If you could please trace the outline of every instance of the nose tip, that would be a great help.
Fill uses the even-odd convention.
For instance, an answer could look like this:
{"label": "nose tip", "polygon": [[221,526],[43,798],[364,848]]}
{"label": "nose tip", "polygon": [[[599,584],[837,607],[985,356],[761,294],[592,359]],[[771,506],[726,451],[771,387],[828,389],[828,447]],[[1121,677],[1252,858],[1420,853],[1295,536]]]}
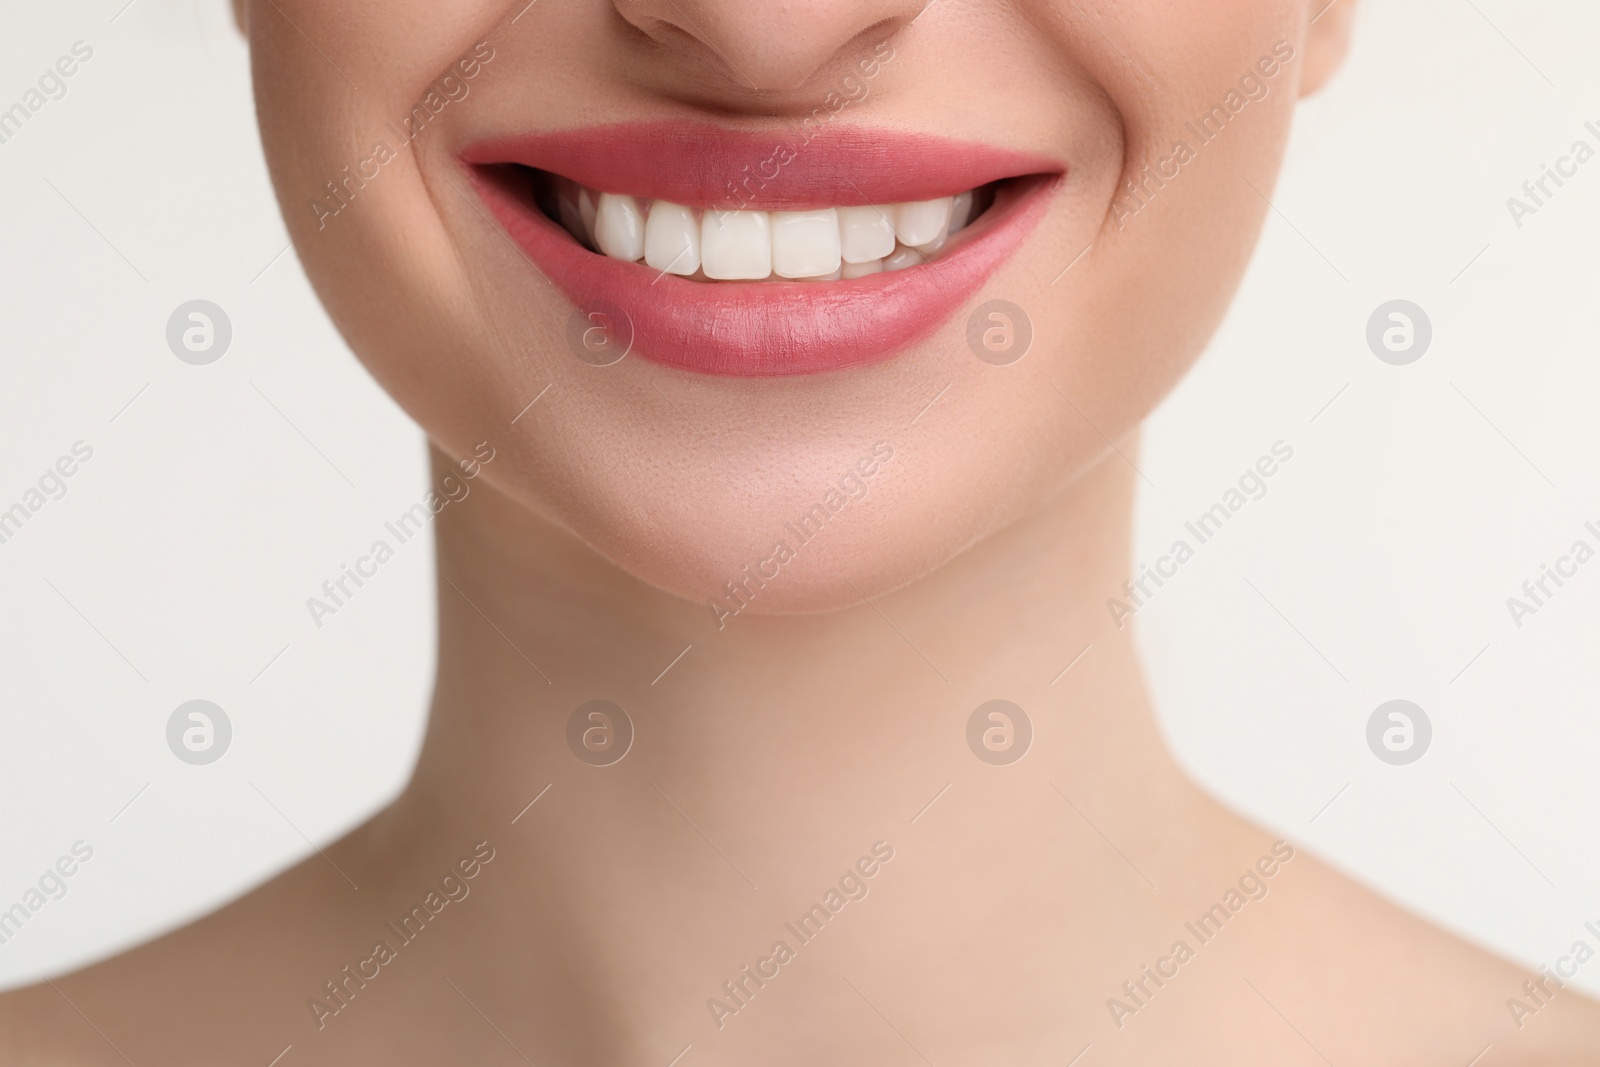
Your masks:
{"label": "nose tip", "polygon": [[698,63],[750,91],[781,92],[803,88],[822,70],[857,51],[865,51],[916,18],[922,7],[920,0],[612,0],[622,18],[662,46],[691,53]]}

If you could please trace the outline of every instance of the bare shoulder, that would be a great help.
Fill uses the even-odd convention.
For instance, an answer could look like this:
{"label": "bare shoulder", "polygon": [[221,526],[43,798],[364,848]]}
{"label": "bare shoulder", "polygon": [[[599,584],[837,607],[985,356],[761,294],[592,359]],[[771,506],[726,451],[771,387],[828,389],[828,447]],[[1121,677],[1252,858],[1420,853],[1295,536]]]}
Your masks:
{"label": "bare shoulder", "polygon": [[53,983],[48,981],[0,993],[0,1062],[12,1067],[92,1067],[121,1061],[114,1049],[102,1043],[104,1055],[88,1040],[95,1034]]}
{"label": "bare shoulder", "polygon": [[221,909],[137,947],[84,968],[0,994],[0,1063],[7,1067],[68,1067],[159,1063],[169,1067],[225,1062],[270,1062],[287,1041],[279,1039],[300,1020],[294,992],[316,968],[316,945],[339,923],[338,894],[315,864],[302,863]]}
{"label": "bare shoulder", "polygon": [[1304,855],[1298,882],[1260,933],[1276,945],[1261,957],[1275,962],[1264,979],[1276,988],[1260,988],[1276,1010],[1293,1018],[1292,1008],[1327,1035],[1325,1052],[1338,1062],[1337,1048],[1365,1063],[1425,1064],[1479,1060],[1483,1067],[1578,1067],[1600,1062],[1600,1003],[1581,992],[1571,981],[1600,980],[1600,936],[1580,923],[1573,929],[1570,950],[1536,969],[1518,965],[1405,910],[1313,858]]}

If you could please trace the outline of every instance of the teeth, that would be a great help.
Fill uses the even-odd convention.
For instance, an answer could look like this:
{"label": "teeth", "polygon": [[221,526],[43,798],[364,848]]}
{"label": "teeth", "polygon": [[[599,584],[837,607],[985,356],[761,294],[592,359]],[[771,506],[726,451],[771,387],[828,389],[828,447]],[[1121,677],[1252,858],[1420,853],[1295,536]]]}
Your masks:
{"label": "teeth", "polygon": [[597,207],[595,194],[586,187],[580,187],[578,203],[582,231],[591,247],[595,247],[595,231],[597,216]]}
{"label": "teeth", "polygon": [[929,201],[895,204],[892,216],[895,231],[901,243],[910,246],[927,244],[947,232],[954,198],[947,197]]}
{"label": "teeth", "polygon": [[689,208],[663,201],[655,201],[651,206],[644,230],[644,257],[647,264],[656,270],[685,276],[694,274],[701,266],[701,242],[700,225]]}
{"label": "teeth", "polygon": [[773,273],[789,279],[822,277],[839,270],[841,262],[841,239],[838,212],[832,208],[819,210],[792,212],[786,211],[774,212],[771,216],[771,252]]}
{"label": "teeth", "polygon": [[772,273],[772,255],[771,220],[768,212],[706,210],[702,219],[701,242],[702,266],[707,277],[718,280],[758,280],[767,278]]}
{"label": "teeth", "polygon": [[849,280],[923,264],[940,253],[950,237],[970,223],[988,188],[927,201],[791,211],[701,210],[665,201],[650,201],[620,194],[602,193],[558,178],[544,203],[573,238],[610,258],[645,263],[654,270],[694,279],[756,281],[773,277],[804,281]]}
{"label": "teeth", "polygon": [[645,254],[644,217],[636,198],[601,192],[598,203],[595,230],[596,242],[601,252],[612,258],[636,262]]}
{"label": "teeth", "polygon": [[841,275],[843,279],[850,279],[864,277],[868,275],[882,272],[884,268],[884,261],[879,258],[860,263],[845,262],[842,266]]}
{"label": "teeth", "polygon": [[842,257],[846,263],[861,263],[881,258],[893,252],[896,239],[892,218],[894,206],[869,206],[865,207],[848,207],[837,209]]}
{"label": "teeth", "polygon": [[583,232],[580,209],[575,190],[562,190],[558,196],[557,202],[559,218],[562,224],[569,232],[576,236]]}
{"label": "teeth", "polygon": [[924,243],[915,247],[926,256],[930,256],[938,251],[943,247],[947,240],[949,235],[947,231],[941,230],[937,236],[932,241]]}
{"label": "teeth", "polygon": [[964,228],[971,219],[972,210],[974,203],[974,195],[971,190],[957,195],[953,200],[951,216],[948,232],[952,234]]}
{"label": "teeth", "polygon": [[914,248],[902,247],[883,260],[883,271],[888,272],[895,271],[922,264],[926,262],[925,257]]}

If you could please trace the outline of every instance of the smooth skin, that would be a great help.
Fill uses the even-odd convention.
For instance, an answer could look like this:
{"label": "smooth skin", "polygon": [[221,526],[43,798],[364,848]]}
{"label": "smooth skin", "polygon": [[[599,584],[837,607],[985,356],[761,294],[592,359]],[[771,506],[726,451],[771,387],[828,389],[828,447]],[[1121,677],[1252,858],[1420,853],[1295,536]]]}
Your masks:
{"label": "smooth skin", "polygon": [[[302,262],[352,348],[434,441],[435,483],[482,440],[496,449],[469,498],[437,519],[441,648],[432,719],[414,779],[398,801],[343,839],[206,919],[88,969],[0,997],[0,1064],[406,1064],[844,1067],[1104,1064],[1465,1066],[1590,1064],[1600,1043],[1600,1010],[1569,989],[1517,1027],[1506,1007],[1528,974],[1408,915],[1300,852],[1132,1016],[1115,1020],[1106,1002],[1160,958],[1273,847],[1273,836],[1217,805],[1174,765],[1152,713],[1129,632],[1110,625],[1103,603],[1128,573],[1137,425],[1196,358],[1225,309],[1257,236],[1295,102],[1333,75],[1348,40],[1351,0],[1093,0],[708,0],[241,1],[268,161]],[[696,377],[631,358],[603,371],[575,360],[564,343],[570,307],[486,221],[454,158],[491,133],[683,116],[787,130],[861,55],[886,38],[896,51],[867,98],[837,119],[984,140],[1062,159],[1071,174],[1040,227],[984,291],[1026,309],[1035,349],[1006,369],[971,358],[962,313],[894,361],[838,374],[754,381]],[[742,612],[719,627],[706,602],[879,440],[895,454],[848,509]],[[486,40],[495,53],[472,87],[324,226],[307,205],[461,57]],[[1120,218],[1113,198],[1281,41],[1294,49],[1269,88],[1132,218]],[[494,851],[457,900],[321,1025],[308,1002],[374,943],[480,841]],[[637,734],[627,757],[608,768],[580,763],[565,744],[571,710],[597,696],[630,710]],[[1020,763],[991,767],[967,749],[967,716],[999,695],[1029,710],[1036,736]],[[894,853],[812,943],[784,930],[880,840]],[[781,937],[796,953],[730,1017],[707,1006]]]}

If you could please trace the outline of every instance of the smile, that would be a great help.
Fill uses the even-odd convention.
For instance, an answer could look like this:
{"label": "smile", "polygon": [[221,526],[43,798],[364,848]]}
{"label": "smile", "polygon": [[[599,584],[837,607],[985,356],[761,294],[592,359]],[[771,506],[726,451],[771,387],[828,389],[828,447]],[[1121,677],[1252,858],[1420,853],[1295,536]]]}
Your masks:
{"label": "smile", "polygon": [[888,359],[934,331],[971,297],[1024,240],[1064,176],[1064,165],[1005,150],[896,132],[821,129],[784,141],[785,134],[752,134],[695,124],[651,122],[483,142],[462,153],[474,184],[499,223],[539,269],[581,309],[603,308],[626,315],[636,353],[653,361],[700,373],[734,376],[777,376],[838,370]]}
{"label": "smile", "polygon": [[666,201],[600,192],[548,174],[534,189],[540,208],[583,245],[610,258],[643,263],[658,271],[700,280],[845,280],[916,266],[936,257],[949,239],[993,203],[993,186],[933,200],[885,205],[828,207],[798,211],[696,209]]}

